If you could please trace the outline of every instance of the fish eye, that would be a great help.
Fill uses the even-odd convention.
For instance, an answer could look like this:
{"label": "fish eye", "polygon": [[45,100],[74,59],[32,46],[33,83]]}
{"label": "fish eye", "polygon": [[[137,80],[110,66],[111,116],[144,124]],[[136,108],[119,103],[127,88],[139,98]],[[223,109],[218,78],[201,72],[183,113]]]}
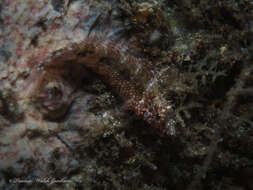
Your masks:
{"label": "fish eye", "polygon": [[48,93],[49,94],[51,98],[61,98],[63,95],[62,89],[58,86],[53,86],[55,87],[49,88],[47,89]]}

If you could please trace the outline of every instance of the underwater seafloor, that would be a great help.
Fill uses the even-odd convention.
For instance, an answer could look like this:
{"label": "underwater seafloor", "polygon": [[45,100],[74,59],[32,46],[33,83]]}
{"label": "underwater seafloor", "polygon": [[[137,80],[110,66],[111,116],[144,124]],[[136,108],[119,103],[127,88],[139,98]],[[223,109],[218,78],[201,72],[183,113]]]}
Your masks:
{"label": "underwater seafloor", "polygon": [[[249,0],[206,1],[184,0],[92,0],[2,0],[0,4],[0,189],[6,190],[37,189],[68,189],[153,190],[253,190],[253,185],[253,43],[253,2]],[[131,55],[149,61],[149,66],[140,61],[139,65],[141,72],[137,72],[133,62],[123,65],[114,60],[112,52],[106,58],[94,51],[83,51],[81,56],[94,53],[108,65],[109,70],[101,70],[96,64],[87,69],[79,68],[69,71],[65,71],[65,59],[72,56],[73,52],[56,60],[63,63],[55,66],[49,77],[42,77],[44,82],[40,82],[40,71],[37,76],[38,65],[51,57],[57,56],[57,50],[70,47],[71,42],[78,44],[86,39],[89,34],[100,36],[105,34],[107,39],[116,39],[110,46],[106,45],[108,52],[110,47],[123,52],[121,43],[131,47],[121,55]],[[165,133],[148,122],[146,115],[140,116],[135,109],[128,111],[127,106],[129,96],[122,97],[121,89],[125,87],[121,82],[107,80],[114,72],[141,91],[154,97],[164,97],[167,103],[161,102],[160,108],[168,104],[173,108],[173,114],[177,124],[173,127],[174,132]],[[155,80],[146,79],[146,72],[151,72]],[[144,103],[153,105],[153,99],[145,98]],[[34,91],[30,97],[25,94],[32,89]],[[76,65],[74,61],[68,61],[67,65]],[[41,72],[50,72],[46,69]]]}

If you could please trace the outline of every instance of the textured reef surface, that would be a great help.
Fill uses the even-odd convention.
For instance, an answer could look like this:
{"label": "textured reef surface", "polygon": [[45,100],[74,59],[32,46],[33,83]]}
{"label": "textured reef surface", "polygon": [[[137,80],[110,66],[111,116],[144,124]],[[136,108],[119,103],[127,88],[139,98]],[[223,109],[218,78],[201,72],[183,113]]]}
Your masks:
{"label": "textured reef surface", "polygon": [[182,0],[176,1],[154,0],[4,0],[0,2],[0,189],[115,189],[193,190],[197,189],[214,190],[253,190],[253,165],[253,7],[253,3],[247,0],[207,1]]}

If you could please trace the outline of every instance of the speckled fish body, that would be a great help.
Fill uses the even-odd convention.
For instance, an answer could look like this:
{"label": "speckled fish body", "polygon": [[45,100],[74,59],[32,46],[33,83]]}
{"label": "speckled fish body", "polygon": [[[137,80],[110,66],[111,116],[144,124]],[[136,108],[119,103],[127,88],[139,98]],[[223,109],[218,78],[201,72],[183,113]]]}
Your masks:
{"label": "speckled fish body", "polygon": [[[108,2],[102,6],[96,1],[74,1],[72,4],[67,1],[62,5],[62,9],[55,10],[48,0],[43,0],[37,4],[32,1],[26,1],[23,3],[30,3],[28,12],[33,10],[34,18],[28,18],[23,15],[17,16],[17,22],[24,22],[22,30],[17,31],[18,35],[28,36],[22,38],[27,41],[21,41],[13,36],[14,40],[19,40],[18,47],[15,47],[17,56],[23,56],[19,60],[18,67],[23,68],[30,68],[30,75],[24,83],[24,90],[18,95],[21,97],[31,97],[37,93],[42,88],[56,76],[68,73],[79,71],[79,68],[83,67],[95,73],[105,81],[122,99],[126,101],[126,107],[135,112],[138,116],[146,121],[152,126],[156,127],[166,134],[174,134],[174,130],[176,123],[171,105],[166,102],[162,95],[157,89],[156,76],[151,67],[152,63],[143,58],[134,51],[135,45],[130,43],[129,38],[126,38],[127,24],[122,21],[120,13],[116,8],[116,4]],[[5,1],[5,6],[11,7],[11,12],[15,11],[15,5],[18,5],[18,1],[9,1]],[[30,29],[34,29],[34,33],[24,33]],[[33,40],[29,40],[28,35],[34,35]],[[11,28],[16,28],[15,23]],[[47,18],[47,20],[43,20],[42,17]]]}

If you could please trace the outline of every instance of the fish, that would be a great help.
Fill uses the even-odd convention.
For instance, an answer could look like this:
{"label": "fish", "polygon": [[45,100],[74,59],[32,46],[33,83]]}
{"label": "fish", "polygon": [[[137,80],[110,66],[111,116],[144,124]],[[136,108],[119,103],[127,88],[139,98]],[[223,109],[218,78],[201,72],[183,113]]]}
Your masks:
{"label": "fish", "polygon": [[[76,17],[72,15],[75,19],[79,19],[78,24],[74,27],[70,28],[67,22],[60,26],[61,30],[65,32],[70,39],[59,48],[48,53],[39,61],[35,61],[34,66],[30,73],[30,75],[25,83],[23,92],[20,93],[22,97],[32,97],[40,93],[40,90],[55,79],[64,81],[67,76],[78,76],[80,78],[88,72],[94,73],[103,81],[125,102],[124,107],[128,110],[133,111],[139,118],[144,120],[151,126],[168,135],[175,135],[177,122],[173,107],[163,96],[159,86],[157,77],[154,68],[154,64],[147,58],[137,51],[137,46],[129,41],[129,31],[131,31],[131,24],[124,22],[122,18],[123,16],[122,10],[117,7],[111,7],[105,10],[91,8],[91,6],[85,6],[86,10],[81,13]],[[64,106],[72,105],[70,100],[68,104]],[[66,93],[63,89],[62,94]],[[30,61],[34,60],[33,56]],[[50,92],[48,95],[51,96]]]}

